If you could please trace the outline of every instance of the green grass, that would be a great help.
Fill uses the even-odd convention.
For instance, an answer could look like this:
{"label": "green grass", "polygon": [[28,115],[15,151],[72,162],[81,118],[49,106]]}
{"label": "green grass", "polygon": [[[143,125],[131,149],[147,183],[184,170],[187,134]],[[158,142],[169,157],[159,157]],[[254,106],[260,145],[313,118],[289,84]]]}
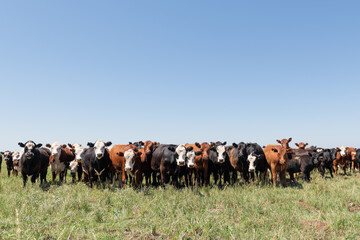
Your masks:
{"label": "green grass", "polygon": [[360,239],[360,174],[353,174],[347,177],[339,176],[333,179],[322,179],[317,173],[313,174],[313,183],[304,183],[300,179],[298,187],[274,188],[272,186],[242,185],[231,186],[221,190],[216,187],[210,188],[202,188],[197,191],[186,189],[177,190],[169,185],[165,190],[149,188],[138,191],[128,188],[124,190],[103,190],[96,187],[91,190],[82,183],[73,184],[69,183],[61,185],[55,184],[44,190],[37,183],[33,186],[29,181],[27,186],[23,189],[21,177],[7,177],[4,162],[0,178],[0,239],[174,239],[331,239]]}

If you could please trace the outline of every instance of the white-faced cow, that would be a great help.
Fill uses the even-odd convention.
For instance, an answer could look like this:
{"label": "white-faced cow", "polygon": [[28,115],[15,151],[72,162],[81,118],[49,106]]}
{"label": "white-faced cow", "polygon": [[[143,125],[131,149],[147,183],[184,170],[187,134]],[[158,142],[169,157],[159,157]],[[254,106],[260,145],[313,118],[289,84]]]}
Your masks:
{"label": "white-faced cow", "polygon": [[23,150],[23,154],[20,161],[20,167],[23,179],[23,184],[25,188],[28,176],[31,176],[31,181],[33,185],[40,174],[40,179],[41,183],[46,182],[46,178],[47,170],[49,163],[49,159],[50,155],[48,151],[44,148],[40,148],[43,144],[37,144],[33,141],[27,141],[25,144],[20,142],[19,146],[24,148]]}
{"label": "white-faced cow", "polygon": [[54,182],[56,178],[58,174],[61,182],[62,182],[66,174],[66,168],[74,158],[74,154],[70,151],[70,149],[66,147],[66,144],[63,144],[63,145],[58,142],[54,142],[53,144],[46,144],[46,148],[47,147],[51,149],[50,163],[50,167],[52,174],[52,181]]}
{"label": "white-faced cow", "polygon": [[83,165],[83,160],[84,152],[88,149],[84,149],[81,144],[76,143],[72,144],[69,143],[68,146],[69,146],[71,151],[74,153],[75,157],[73,161],[71,161],[69,166],[70,168],[73,183],[75,182],[76,178],[76,172],[78,176],[78,181],[80,181],[82,177],[83,172],[82,163]]}
{"label": "white-faced cow", "polygon": [[13,169],[13,153],[9,151],[4,151],[6,152],[1,152],[2,155],[3,153],[3,157],[6,164],[8,173],[8,177],[10,177],[10,174]]}
{"label": "white-faced cow", "polygon": [[98,176],[104,188],[106,180],[109,176],[109,171],[111,166],[111,162],[108,151],[105,147],[109,147],[112,143],[107,141],[106,143],[102,140],[98,140],[94,143],[88,142],[89,149],[84,153],[83,170],[89,177],[89,186],[91,189],[93,185],[93,181],[97,181]]}
{"label": "white-faced cow", "polygon": [[18,176],[18,172],[20,172],[20,160],[23,153],[24,152],[15,152],[12,154],[13,160],[13,174],[14,176]]}

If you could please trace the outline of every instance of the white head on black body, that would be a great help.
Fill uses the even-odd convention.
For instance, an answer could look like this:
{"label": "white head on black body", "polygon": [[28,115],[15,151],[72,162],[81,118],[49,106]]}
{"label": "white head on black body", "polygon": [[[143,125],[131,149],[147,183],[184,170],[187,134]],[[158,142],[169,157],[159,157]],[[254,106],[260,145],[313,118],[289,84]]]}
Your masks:
{"label": "white head on black body", "polygon": [[103,140],[100,139],[95,142],[96,143],[90,143],[89,141],[87,145],[94,148],[94,152],[97,159],[99,159],[103,158],[104,155],[106,150],[106,147],[108,147],[113,143],[109,142],[106,142],[106,144]]}
{"label": "white head on black body", "polygon": [[20,142],[17,144],[21,147],[23,147],[23,153],[27,159],[31,159],[33,158],[35,154],[35,149],[38,148],[39,148],[43,145],[41,144],[37,144],[33,141],[29,140],[31,141],[27,141],[25,144]]}
{"label": "white head on black body", "polygon": [[219,163],[223,163],[225,162],[226,150],[225,146],[227,142],[226,141],[222,143],[220,142],[216,142],[216,146],[217,158],[217,162]]}

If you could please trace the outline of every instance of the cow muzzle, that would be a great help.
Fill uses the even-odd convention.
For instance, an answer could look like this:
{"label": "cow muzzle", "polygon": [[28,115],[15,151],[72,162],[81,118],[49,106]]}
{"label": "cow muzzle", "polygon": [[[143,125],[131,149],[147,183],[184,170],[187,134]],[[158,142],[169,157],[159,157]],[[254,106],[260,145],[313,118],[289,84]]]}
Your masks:
{"label": "cow muzzle", "polygon": [[219,159],[218,162],[220,163],[224,163],[226,161],[223,159]]}
{"label": "cow muzzle", "polygon": [[71,170],[71,175],[74,176],[76,175],[76,171],[75,170]]}
{"label": "cow muzzle", "polygon": [[99,159],[101,159],[103,156],[103,154],[98,154],[95,156]]}
{"label": "cow muzzle", "polygon": [[124,169],[126,170],[125,171],[127,172],[131,172],[132,170],[132,168],[128,167]]}
{"label": "cow muzzle", "polygon": [[249,172],[251,173],[255,172],[255,168],[249,168]]}
{"label": "cow muzzle", "polygon": [[179,161],[178,164],[180,166],[184,166],[185,165],[185,161]]}
{"label": "cow muzzle", "polygon": [[286,160],[281,160],[278,162],[282,165],[286,163]]}
{"label": "cow muzzle", "polygon": [[190,168],[194,168],[194,164],[189,164],[188,167]]}

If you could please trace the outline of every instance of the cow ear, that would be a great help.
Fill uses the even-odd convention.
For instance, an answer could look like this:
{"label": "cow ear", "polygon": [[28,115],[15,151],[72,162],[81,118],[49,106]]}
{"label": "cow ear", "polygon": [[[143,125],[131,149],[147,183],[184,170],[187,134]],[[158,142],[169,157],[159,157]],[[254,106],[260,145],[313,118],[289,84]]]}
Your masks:
{"label": "cow ear", "polygon": [[299,144],[297,143],[294,144],[298,147],[299,147]]}
{"label": "cow ear", "polygon": [[279,140],[275,140],[280,144],[281,144],[281,141]]}
{"label": "cow ear", "polygon": [[88,141],[87,146],[92,147],[94,147],[94,143],[89,142]]}
{"label": "cow ear", "polygon": [[68,143],[68,146],[71,148],[73,148],[72,144]]}
{"label": "cow ear", "polygon": [[175,148],[173,147],[169,147],[167,148],[171,151],[175,151]]}
{"label": "cow ear", "polygon": [[139,144],[143,146],[144,144],[144,142],[143,141],[139,141]]}
{"label": "cow ear", "polygon": [[64,145],[63,143],[62,148],[66,148],[67,147],[65,143]]}
{"label": "cow ear", "polygon": [[233,147],[238,148],[238,144],[234,143],[233,144],[232,143]]}
{"label": "cow ear", "polygon": [[191,146],[187,148],[186,147],[186,151],[192,151],[193,149],[193,147]]}
{"label": "cow ear", "polygon": [[49,148],[51,148],[51,145],[49,144],[44,145]]}
{"label": "cow ear", "polygon": [[108,147],[112,145],[112,142],[110,141],[108,142],[107,143],[106,141],[105,146]]}
{"label": "cow ear", "polygon": [[196,147],[201,148],[201,145],[197,142],[196,141],[195,146],[198,146]]}
{"label": "cow ear", "polygon": [[123,157],[124,155],[124,153],[120,152],[118,152],[117,155]]}
{"label": "cow ear", "polygon": [[25,144],[24,144],[20,142],[17,144],[21,147],[25,147]]}
{"label": "cow ear", "polygon": [[195,152],[195,155],[198,156],[202,154],[202,151],[199,151]]}
{"label": "cow ear", "polygon": [[278,152],[278,151],[276,148],[272,148],[273,153],[274,152]]}
{"label": "cow ear", "polygon": [[292,140],[291,136],[288,140],[288,143],[292,141]]}
{"label": "cow ear", "polygon": [[129,141],[129,144],[132,145],[133,143]]}
{"label": "cow ear", "polygon": [[224,146],[225,146],[227,142],[226,141],[221,144]]}
{"label": "cow ear", "polygon": [[38,144],[34,147],[39,148],[42,146],[41,142],[40,144]]}
{"label": "cow ear", "polygon": [[308,146],[308,143],[305,143],[305,147]]}
{"label": "cow ear", "polygon": [[1,155],[5,154],[3,153],[5,152],[0,152]]}

